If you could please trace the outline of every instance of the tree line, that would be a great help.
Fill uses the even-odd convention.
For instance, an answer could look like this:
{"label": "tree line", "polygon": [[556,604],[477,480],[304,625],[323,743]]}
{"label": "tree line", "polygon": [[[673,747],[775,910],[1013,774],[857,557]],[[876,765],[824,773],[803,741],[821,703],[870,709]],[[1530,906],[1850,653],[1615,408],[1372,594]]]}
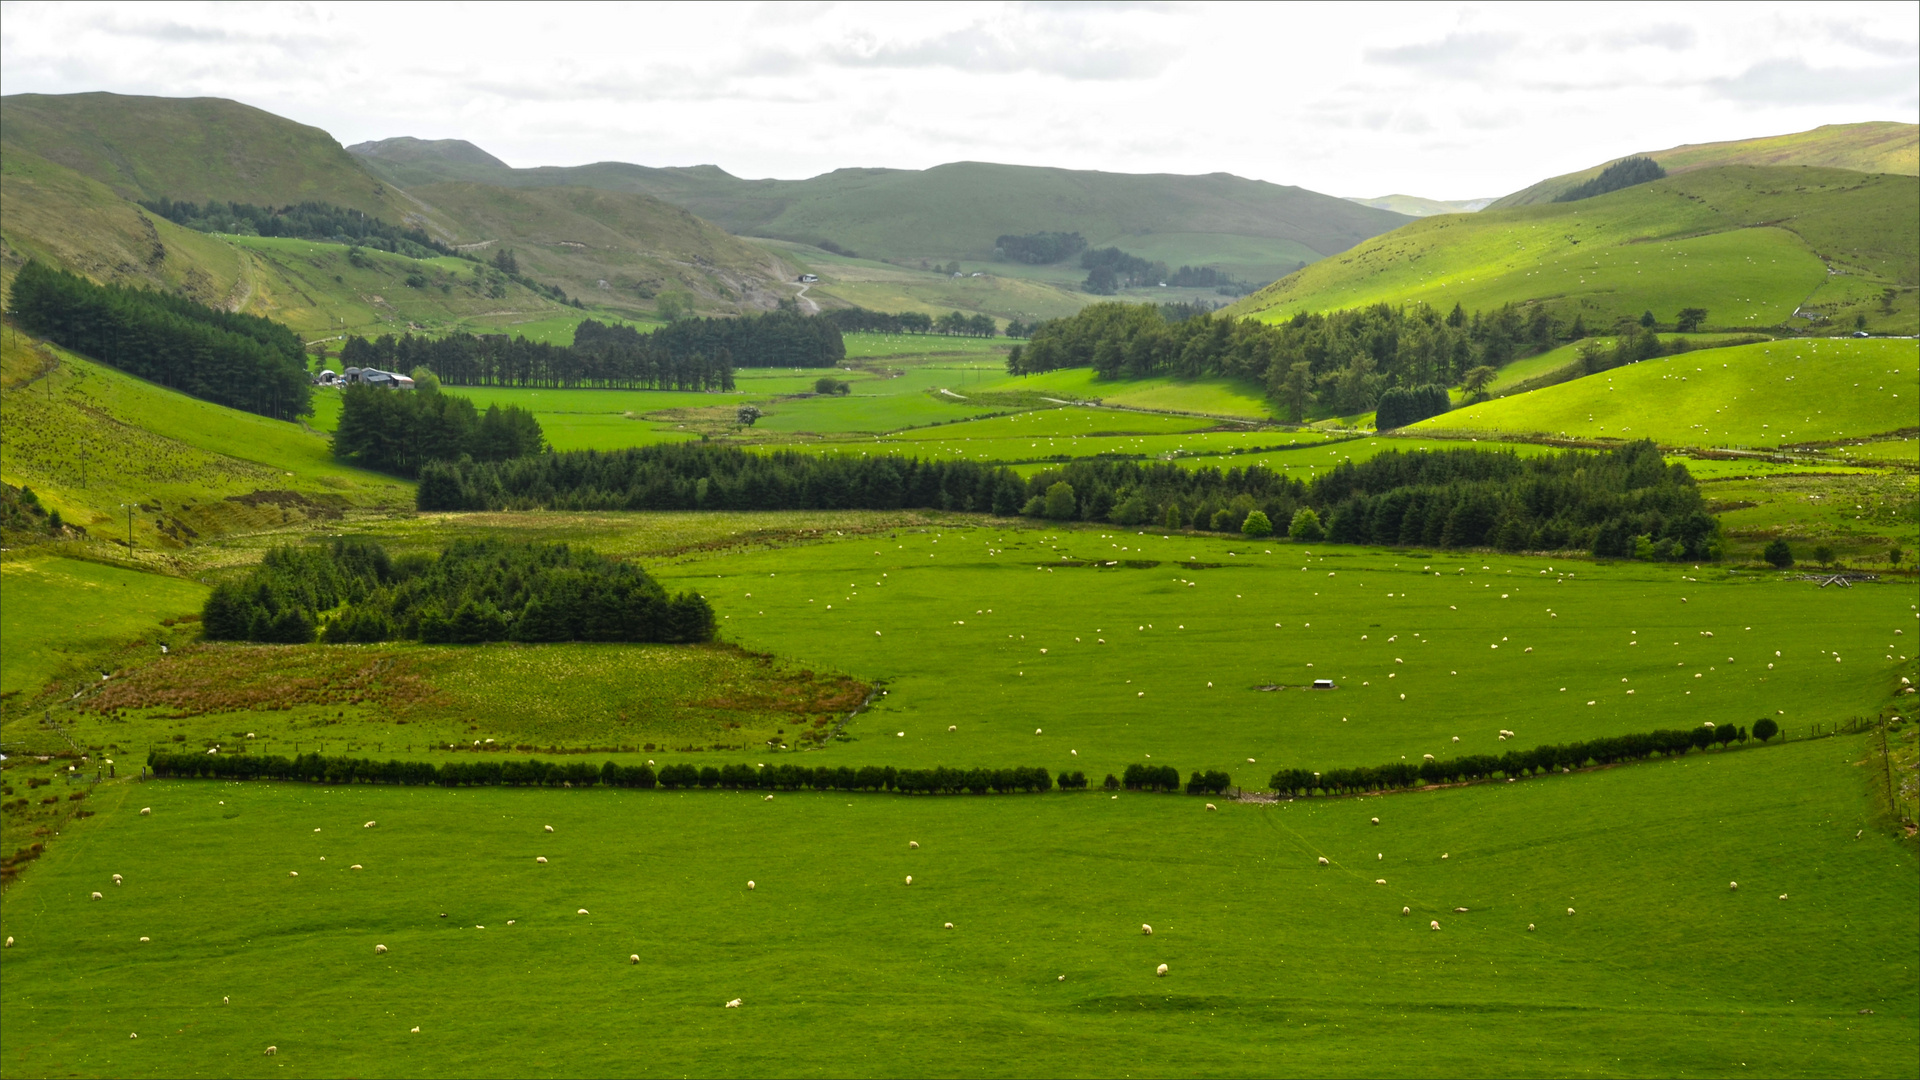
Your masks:
{"label": "tree line", "polygon": [[9,305],[20,328],[130,374],[218,404],[285,420],[311,412],[311,391],[301,340],[290,328],[265,318],[222,311],[178,295],[116,285],[99,285],[82,277],[29,260],[13,281]]}
{"label": "tree line", "polygon": [[591,641],[694,642],[711,640],[716,627],[708,601],[690,591],[672,597],[639,567],[566,545],[478,540],[457,541],[437,556],[421,553],[392,558],[378,543],[336,539],[330,546],[271,547],[260,565],[244,578],[217,585],[203,607],[202,630],[206,639],[294,643],[333,643],[414,640],[431,643]]}
{"label": "tree line", "polygon": [[1002,235],[996,238],[994,257],[1032,265],[1047,265],[1061,262],[1085,250],[1088,242],[1077,232],[1068,233],[1044,231],[1025,235]]}
{"label": "tree line", "polygon": [[500,461],[545,451],[544,433],[531,411],[517,405],[491,405],[482,414],[468,398],[438,392],[429,381],[413,394],[358,384],[348,386],[342,391],[342,413],[331,440],[334,456],[362,467],[413,478],[427,462],[467,457],[482,461]]}
{"label": "tree line", "polygon": [[[1379,766],[1336,769],[1317,772],[1301,768],[1281,769],[1269,780],[1270,789],[1288,796],[1339,795],[1399,790],[1424,785],[1469,782],[1504,777],[1516,779],[1580,768],[1589,764],[1606,765],[1661,756],[1674,758],[1695,750],[1747,741],[1750,736],[1745,726],[1707,724],[1688,730],[1659,730],[1563,744],[1542,745],[1530,751],[1510,751],[1502,755],[1467,755],[1441,761],[1430,756],[1418,763],[1399,761]],[[1778,725],[1767,717],[1755,722],[1751,736],[1764,742],[1778,733]]]}
{"label": "tree line", "polygon": [[1663,178],[1668,173],[1652,159],[1644,156],[1632,156],[1613,163],[1596,176],[1554,197],[1554,202],[1578,201]]}
{"label": "tree line", "polygon": [[732,390],[735,356],[726,349],[711,352],[674,347],[681,343],[619,325],[607,326],[589,318],[577,326],[572,346],[531,341],[521,336],[456,334],[440,338],[383,335],[377,339],[349,338],[339,354],[342,365],[402,371],[426,367],[444,384],[525,388],[604,388],[682,390]]}
{"label": "tree line", "polygon": [[[924,334],[933,333],[957,336],[994,337],[1000,332],[991,316],[978,313],[970,316],[956,310],[937,317],[917,312],[887,313],[857,308],[830,309],[817,317],[835,324],[842,332],[866,332],[896,334]],[[1017,331],[1027,326],[1016,320],[1009,322],[1006,333],[1010,337],[1022,336]]]}
{"label": "tree line", "polygon": [[1081,256],[1081,267],[1090,273],[1081,286],[1084,291],[1097,295],[1112,295],[1121,287],[1155,286],[1169,277],[1167,265],[1163,262],[1153,261],[1129,254],[1116,247],[1084,251]]}
{"label": "tree line", "polygon": [[172,222],[197,231],[305,239],[371,247],[417,259],[457,253],[421,229],[400,227],[356,210],[322,202],[309,201],[275,208],[210,200],[204,204],[163,198],[139,201],[140,206]]}

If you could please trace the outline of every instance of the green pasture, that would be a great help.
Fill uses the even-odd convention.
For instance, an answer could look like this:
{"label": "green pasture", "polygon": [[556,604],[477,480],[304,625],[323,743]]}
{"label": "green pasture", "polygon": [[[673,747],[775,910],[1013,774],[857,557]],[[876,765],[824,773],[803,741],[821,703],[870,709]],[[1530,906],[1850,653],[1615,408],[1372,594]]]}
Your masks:
{"label": "green pasture", "polygon": [[1411,431],[1537,434],[1584,438],[1652,439],[1666,446],[1730,447],[1789,446],[1855,439],[1913,428],[1920,399],[1920,350],[1912,340],[1790,339],[1694,352],[1630,365],[1524,394],[1455,410],[1412,426]]}
{"label": "green pasture", "polygon": [[1856,735],[1505,785],[1321,803],[1204,806],[1189,796],[1098,793],[968,797],[338,787],[181,781],[108,784],[9,893],[0,927],[13,940],[0,1007],[0,1055],[10,1074],[575,1075],[1225,1074],[1911,1075],[1917,1039],[1912,951],[1886,945],[1916,918],[1915,857],[1875,816]]}
{"label": "green pasture", "polygon": [[[193,581],[64,557],[12,557],[0,562],[0,698],[10,711],[36,696],[45,684],[137,639],[159,634],[172,641],[172,634],[159,625],[162,619],[198,614],[208,589]],[[88,682],[100,678],[98,669],[80,673]]]}
{"label": "green pasture", "polygon": [[1273,407],[1259,387],[1245,382],[1220,378],[1183,379],[1167,376],[1133,380],[1100,380],[1091,368],[1073,368],[1027,376],[1009,376],[978,388],[985,392],[1023,392],[1056,396],[1063,400],[1097,400],[1110,405],[1159,411],[1186,412],[1265,421],[1273,417]]}
{"label": "green pasture", "polygon": [[[1501,396],[1513,392],[1520,384],[1558,372],[1568,379],[1584,374],[1579,367],[1582,349],[1589,345],[1607,350],[1615,344],[1616,338],[1603,336],[1574,342],[1512,362],[1500,368],[1496,379],[1486,387],[1490,395]],[[1744,335],[1722,334],[1689,334],[1685,335],[1663,335],[1665,342],[1683,341],[1696,348],[1739,338]]]}
{"label": "green pasture", "polygon": [[843,335],[848,360],[911,358],[957,358],[992,361],[997,368],[1003,369],[1004,355],[1016,342],[1004,339],[936,334],[894,334],[856,332]]}
{"label": "green pasture", "polygon": [[1813,570],[1813,549],[1819,545],[1829,545],[1844,564],[1882,568],[1889,548],[1900,545],[1907,551],[1906,566],[1911,567],[1920,543],[1920,478],[1910,471],[1851,471],[1809,468],[1792,473],[1706,482],[1702,489],[1728,537],[1730,558],[1756,560],[1765,544],[1776,537],[1788,540],[1796,557]]}

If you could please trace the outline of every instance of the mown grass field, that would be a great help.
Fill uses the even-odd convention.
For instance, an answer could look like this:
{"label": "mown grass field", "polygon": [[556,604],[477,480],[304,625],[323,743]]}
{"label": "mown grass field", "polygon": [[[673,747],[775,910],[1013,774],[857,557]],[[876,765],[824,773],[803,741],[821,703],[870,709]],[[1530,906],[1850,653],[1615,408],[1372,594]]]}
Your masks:
{"label": "mown grass field", "polygon": [[980,798],[344,788],[175,782],[108,785],[9,894],[0,928],[13,939],[0,1015],[0,1056],[12,1074],[572,1075],[641,1074],[1034,1075],[1354,1073],[1405,1075],[1910,1075],[1917,1042],[1912,952],[1885,946],[1916,918],[1915,854],[1878,825],[1860,767],[1866,739],[1850,736],[1506,785],[1320,804],[1203,806],[1187,796],[1087,794]]}
{"label": "mown grass field", "polygon": [[[1849,328],[1857,315],[1879,333],[1913,333],[1920,315],[1914,306],[1915,236],[1920,233],[1920,187],[1912,178],[1828,169],[1733,166],[1700,170],[1574,203],[1536,205],[1419,220],[1294,273],[1235,305],[1231,310],[1275,322],[1301,311],[1324,311],[1381,303],[1426,303],[1445,310],[1457,302],[1470,311],[1537,302],[1549,305],[1566,320],[1581,313],[1593,327],[1651,310],[1665,323],[1687,305],[1708,309],[1710,327],[1736,330],[1786,325],[1803,305]],[[1892,311],[1880,308],[1881,290],[1895,289]]]}
{"label": "mown grass field", "polygon": [[1412,431],[1550,435],[1583,438],[1652,439],[1666,446],[1721,447],[1779,447],[1857,439],[1912,429],[1920,412],[1920,350],[1909,340],[1794,339],[1683,354],[1630,365],[1525,394],[1458,409],[1412,426]]}

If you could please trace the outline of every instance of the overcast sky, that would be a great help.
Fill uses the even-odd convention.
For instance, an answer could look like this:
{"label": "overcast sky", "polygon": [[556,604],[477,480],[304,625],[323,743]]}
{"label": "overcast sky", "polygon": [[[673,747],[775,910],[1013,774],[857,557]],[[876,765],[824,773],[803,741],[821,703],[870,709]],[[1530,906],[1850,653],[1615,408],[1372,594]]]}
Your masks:
{"label": "overcast sky", "polygon": [[399,135],[466,138],[516,166],[619,160],[649,165],[717,164],[738,176],[799,178],[846,166],[921,167],[967,159],[1131,172],[1231,173],[1343,195],[1493,196],[1631,151],[1796,131],[1830,123],[1920,119],[1920,3],[1389,4],[680,4],[0,4],[0,87],[6,94],[91,92],[232,98],[326,130],[344,143]]}

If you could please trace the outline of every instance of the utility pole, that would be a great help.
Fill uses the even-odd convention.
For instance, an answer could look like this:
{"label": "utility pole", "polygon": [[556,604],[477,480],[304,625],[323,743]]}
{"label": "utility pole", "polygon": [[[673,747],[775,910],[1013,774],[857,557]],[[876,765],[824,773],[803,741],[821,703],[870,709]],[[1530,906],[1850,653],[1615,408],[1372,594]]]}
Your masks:
{"label": "utility pole", "polygon": [[130,553],[133,549],[133,515],[137,504],[127,503],[123,503],[119,506],[127,510],[128,518],[128,531],[127,546]]}

